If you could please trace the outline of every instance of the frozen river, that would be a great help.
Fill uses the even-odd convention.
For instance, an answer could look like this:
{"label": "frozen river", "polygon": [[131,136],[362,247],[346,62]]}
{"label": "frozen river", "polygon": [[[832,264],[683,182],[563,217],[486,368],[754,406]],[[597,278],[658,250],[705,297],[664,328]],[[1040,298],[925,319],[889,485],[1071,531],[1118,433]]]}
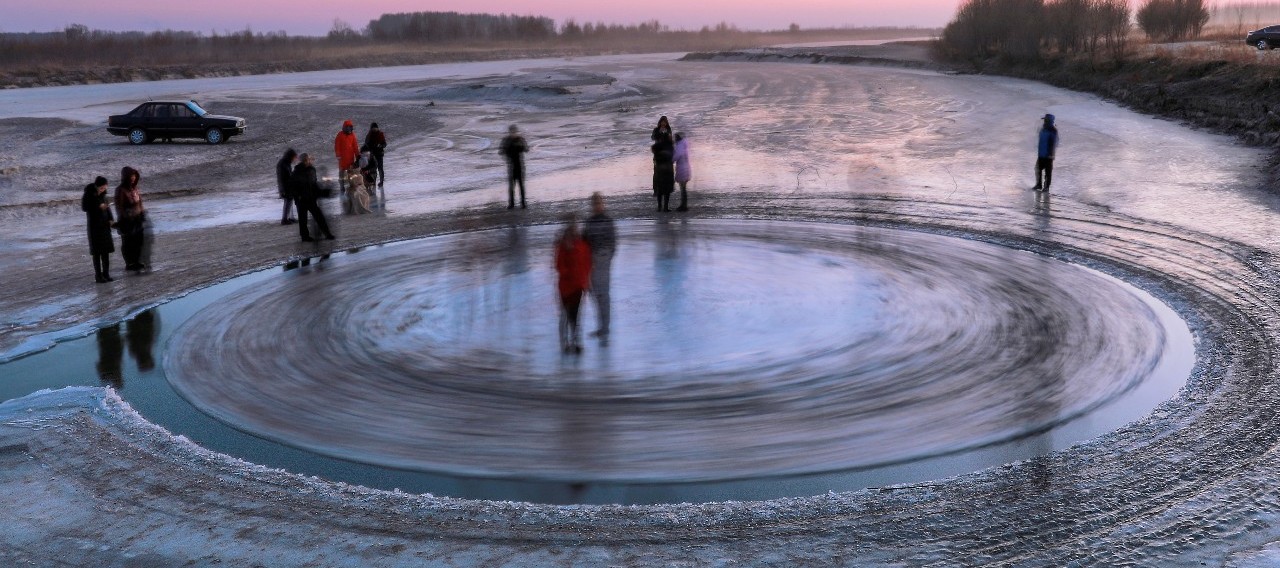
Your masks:
{"label": "frozen river", "polygon": [[[39,488],[40,500],[5,495],[10,507],[51,508],[72,519],[86,500],[144,536],[136,543],[108,526],[79,538],[106,546],[79,559],[120,558],[130,549],[181,558],[225,537],[166,538],[154,515],[128,506],[131,481],[155,488],[158,511],[209,506],[191,522],[247,528],[266,515],[290,520],[259,541],[273,551],[293,550],[318,530],[346,557],[378,526],[402,553],[519,565],[696,562],[1051,565],[1227,561],[1248,565],[1271,551],[1270,507],[1275,500],[1277,351],[1274,210],[1280,202],[1263,187],[1264,153],[1221,137],[1126,111],[1092,97],[1018,80],[871,67],[685,62],[661,55],[450,65],[0,92],[0,134],[41,133],[0,163],[3,283],[21,299],[3,307],[10,340],[101,321],[273,262],[331,252],[294,245],[292,228],[280,227],[270,168],[285,145],[323,157],[342,118],[380,122],[390,136],[386,214],[343,220],[338,247],[428,237],[268,275],[194,309],[154,355],[179,394],[211,416],[255,435],[329,456],[403,469],[576,484],[764,479],[908,462],[998,443],[1038,440],[997,463],[977,461],[896,487],[825,494],[821,488],[776,501],[635,507],[561,507],[454,500],[352,488],[262,470],[174,441],[150,425],[144,383],[125,381],[122,396],[142,409],[141,418],[112,395],[90,390],[48,394],[0,406],[0,452],[11,486]],[[596,190],[607,194],[624,236],[614,279],[620,337],[567,361],[553,349],[549,241],[557,220]],[[91,177],[127,164],[141,169],[161,234],[156,273],[97,289],[64,263],[83,260],[79,214],[63,202]],[[100,119],[143,98],[194,97],[216,112],[246,116],[252,131],[226,145],[165,144],[131,147],[102,133]],[[685,216],[650,212],[648,131],[662,113],[690,138],[694,160],[693,211]],[[513,122],[530,137],[530,211],[507,214],[497,140]],[[1030,193],[1036,129],[1044,113],[1056,114],[1062,138],[1051,197]],[[23,524],[14,549],[38,558],[55,522],[47,515]],[[1079,438],[1052,435],[1061,425],[1103,417],[1108,403],[1132,412]],[[1122,397],[1149,383],[1174,387],[1140,402]],[[17,371],[30,357],[0,367],[6,385],[21,382]],[[234,546],[207,559],[265,558]],[[64,384],[94,384],[93,357],[80,374]],[[198,478],[201,489],[167,489]]]}

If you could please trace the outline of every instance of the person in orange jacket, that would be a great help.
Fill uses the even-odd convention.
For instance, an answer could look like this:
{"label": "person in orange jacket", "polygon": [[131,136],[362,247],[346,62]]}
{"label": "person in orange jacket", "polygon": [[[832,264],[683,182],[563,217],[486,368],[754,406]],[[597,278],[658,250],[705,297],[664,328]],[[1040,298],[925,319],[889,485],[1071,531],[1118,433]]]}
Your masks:
{"label": "person in orange jacket", "polygon": [[354,133],[354,123],[350,120],[346,120],[343,124],[342,129],[336,136],[334,145],[339,169],[339,179],[343,181],[345,177],[343,174],[348,170],[354,167],[356,161],[359,156],[359,145],[357,137]]}

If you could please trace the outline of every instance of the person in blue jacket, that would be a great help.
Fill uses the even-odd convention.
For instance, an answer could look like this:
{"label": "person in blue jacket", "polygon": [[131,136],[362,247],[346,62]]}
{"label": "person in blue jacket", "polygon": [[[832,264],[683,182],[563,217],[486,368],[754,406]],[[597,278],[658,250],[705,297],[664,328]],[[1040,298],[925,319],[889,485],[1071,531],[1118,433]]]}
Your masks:
{"label": "person in blue jacket", "polygon": [[1033,190],[1048,192],[1051,184],[1054,159],[1059,140],[1058,130],[1055,125],[1055,116],[1047,113],[1043,118],[1043,126],[1039,132],[1038,155],[1035,167],[1036,173],[1036,183]]}

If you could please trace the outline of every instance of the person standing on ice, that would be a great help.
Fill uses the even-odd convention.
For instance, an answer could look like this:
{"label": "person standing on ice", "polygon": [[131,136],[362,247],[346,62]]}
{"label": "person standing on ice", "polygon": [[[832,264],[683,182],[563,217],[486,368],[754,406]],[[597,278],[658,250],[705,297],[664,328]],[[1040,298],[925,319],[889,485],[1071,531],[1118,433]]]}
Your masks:
{"label": "person standing on ice", "polygon": [[320,191],[316,170],[309,155],[304,152],[299,158],[299,162],[292,174],[291,180],[294,185],[294,192],[296,196],[301,240],[305,242],[312,242],[316,240],[310,236],[308,224],[308,214],[314,215],[315,219],[320,230],[329,241],[335,239],[329,228],[327,221],[317,201]]}
{"label": "person standing on ice", "polygon": [[276,166],[277,181],[279,197],[283,200],[283,207],[281,225],[287,225],[297,222],[291,214],[295,200],[290,179],[294,164],[297,160],[297,153],[294,149],[288,148]]}
{"label": "person standing on ice", "polygon": [[661,116],[651,135],[654,171],[653,172],[653,190],[659,212],[669,211],[669,199],[675,185],[675,175],[673,159],[674,145],[671,128],[667,116]]}
{"label": "person standing on ice", "polygon": [[1038,151],[1038,156],[1035,167],[1036,175],[1036,183],[1033,190],[1048,192],[1051,184],[1054,159],[1059,141],[1058,131],[1055,125],[1055,115],[1046,113],[1043,118],[1043,124],[1039,132]]}
{"label": "person standing on ice", "polygon": [[655,144],[672,145],[674,142],[672,138],[672,130],[667,116],[660,116],[657,126],[652,130],[651,139]]}
{"label": "person standing on ice", "polygon": [[364,146],[368,148],[373,157],[376,159],[377,183],[379,187],[383,186],[385,180],[384,159],[385,149],[387,145],[387,141],[384,133],[380,128],[377,122],[372,122],[364,140]]}
{"label": "person standing on ice", "polygon": [[586,220],[583,236],[591,252],[590,292],[595,299],[598,327],[590,336],[599,338],[602,345],[607,345],[610,331],[610,275],[612,258],[616,247],[616,233],[613,219],[606,214],[603,196],[600,192],[595,192],[591,198],[593,215]]}
{"label": "person standing on ice", "polygon": [[359,143],[354,132],[354,124],[350,119],[343,122],[342,128],[335,138],[334,148],[338,164],[340,183],[345,190],[345,178],[349,174],[348,170],[353,168],[359,155]]}
{"label": "person standing on ice", "polygon": [[115,191],[114,200],[116,209],[117,229],[121,236],[121,250],[126,270],[141,272],[145,267],[141,259],[145,236],[144,225],[146,212],[139,189],[140,171],[127,166],[122,168],[120,184]]}
{"label": "person standing on ice", "polygon": [[571,214],[566,220],[566,226],[556,242],[554,263],[558,276],[558,290],[561,302],[562,312],[560,320],[560,339],[562,350],[566,353],[581,353],[582,349],[579,322],[579,316],[582,297],[590,284],[589,280],[592,269],[592,255],[589,245],[580,237],[575,216]]}
{"label": "person standing on ice", "polygon": [[524,138],[519,133],[517,125],[510,125],[507,136],[501,142],[500,151],[506,159],[508,166],[508,182],[509,204],[508,209],[515,209],[514,187],[518,182],[520,189],[520,205],[522,209],[526,208],[525,191],[525,172],[523,160],[523,154],[528,152],[528,146]]}
{"label": "person standing on ice", "polygon": [[94,182],[85,186],[82,198],[82,209],[86,214],[88,239],[95,272],[95,282],[102,283],[113,281],[109,273],[109,254],[115,251],[111,230],[114,220],[110,205],[106,196],[108,181],[104,176],[97,176]]}
{"label": "person standing on ice", "polygon": [[677,209],[677,211],[683,212],[688,210],[687,203],[687,185],[691,179],[692,172],[690,163],[688,142],[683,133],[676,133],[674,137],[675,142],[673,156],[675,167],[675,182],[679,184],[681,193],[680,204]]}

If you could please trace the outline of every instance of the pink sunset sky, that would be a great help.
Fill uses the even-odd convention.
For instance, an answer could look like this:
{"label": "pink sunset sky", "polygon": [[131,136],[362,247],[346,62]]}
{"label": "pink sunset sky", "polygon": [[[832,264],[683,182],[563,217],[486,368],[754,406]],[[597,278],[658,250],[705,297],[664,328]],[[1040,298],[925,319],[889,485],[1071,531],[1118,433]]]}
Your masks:
{"label": "pink sunset sky", "polygon": [[283,30],[293,35],[324,35],[337,17],[360,29],[383,13],[426,11],[454,11],[548,16],[560,23],[569,18],[584,21],[630,24],[655,19],[673,28],[695,29],[725,21],[744,29],[782,29],[794,22],[803,27],[876,26],[942,26],[952,17],[959,0],[659,0],[619,2],[606,0],[530,0],[523,2],[488,0],[211,0],[198,2],[169,0],[40,0],[7,10],[0,24],[2,32],[55,31],[75,22],[95,29],[151,31],[169,29],[209,32],[239,31],[248,27],[258,32]]}

